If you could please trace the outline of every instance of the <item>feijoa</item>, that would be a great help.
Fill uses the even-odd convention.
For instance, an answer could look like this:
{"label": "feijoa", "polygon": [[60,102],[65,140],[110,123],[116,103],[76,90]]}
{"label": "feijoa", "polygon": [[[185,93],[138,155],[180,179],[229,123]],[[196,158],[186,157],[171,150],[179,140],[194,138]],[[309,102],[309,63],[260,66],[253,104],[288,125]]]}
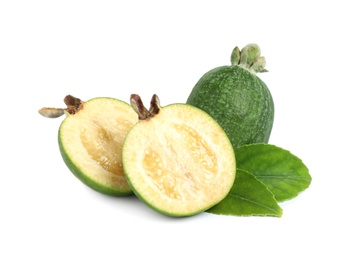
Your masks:
{"label": "feijoa", "polygon": [[150,110],[146,109],[138,95],[131,95],[131,104],[139,116],[139,122],[132,127],[126,137],[123,147],[123,163],[125,175],[135,194],[150,207],[156,211],[166,215],[179,217],[193,215],[205,211],[221,201],[228,193],[233,185],[236,173],[236,166],[233,148],[227,136],[219,124],[205,112],[193,106],[185,104],[172,104],[161,108],[157,95],[152,96]]}
{"label": "feijoa", "polygon": [[241,50],[236,46],[231,55],[231,65],[217,67],[209,71],[202,76],[191,91],[186,103],[197,107],[205,111],[213,117],[222,127],[228,136],[233,146],[237,147],[244,144],[257,143],[268,143],[273,125],[274,115],[274,104],[272,96],[267,86],[256,74],[258,72],[265,72],[265,58],[260,55],[260,49],[258,45],[254,44],[248,44]]}
{"label": "feijoa", "polygon": [[58,133],[58,141],[62,157],[64,161],[73,174],[86,185],[95,190],[102,193],[115,196],[123,196],[133,194],[131,189],[124,175],[122,163],[122,148],[125,137],[131,127],[138,121],[137,115],[129,104],[117,99],[105,97],[95,98],[84,102],[75,97],[69,95],[64,98],[67,109],[47,108],[43,108],[39,110],[40,114],[46,117],[54,118],[66,114],[66,117],[61,124]]}

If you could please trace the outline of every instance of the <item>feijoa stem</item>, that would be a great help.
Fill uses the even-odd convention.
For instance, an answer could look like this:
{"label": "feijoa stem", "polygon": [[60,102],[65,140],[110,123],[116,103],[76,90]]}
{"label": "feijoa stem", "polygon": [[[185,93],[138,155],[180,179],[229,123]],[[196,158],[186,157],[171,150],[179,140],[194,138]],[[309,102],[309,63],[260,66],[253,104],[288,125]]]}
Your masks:
{"label": "feijoa stem", "polygon": [[53,108],[45,107],[39,110],[38,112],[43,116],[49,118],[56,118],[61,116],[66,112],[69,114],[75,114],[83,108],[83,101],[82,101],[78,98],[74,97],[70,95],[68,95],[64,98],[64,102],[67,106],[67,108]]}
{"label": "feijoa stem", "polygon": [[139,120],[145,120],[155,116],[156,115],[160,112],[160,102],[158,97],[155,93],[152,97],[150,104],[150,108],[148,111],[144,106],[140,96],[136,94],[132,94],[130,98],[130,101],[131,105],[134,110],[138,115]]}
{"label": "feijoa stem", "polygon": [[245,69],[254,74],[258,73],[259,72],[268,72],[265,68],[266,62],[265,57],[259,55],[261,54],[260,47],[256,44],[251,43],[247,45],[240,50],[237,46],[233,49],[231,56],[231,64],[239,66]]}

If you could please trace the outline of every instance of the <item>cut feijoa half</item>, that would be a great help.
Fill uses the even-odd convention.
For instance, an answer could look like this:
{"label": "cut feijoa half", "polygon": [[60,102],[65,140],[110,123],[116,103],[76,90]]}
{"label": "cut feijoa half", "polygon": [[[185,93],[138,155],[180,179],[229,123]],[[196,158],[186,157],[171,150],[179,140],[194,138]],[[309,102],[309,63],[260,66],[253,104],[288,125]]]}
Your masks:
{"label": "cut feijoa half", "polygon": [[129,104],[117,99],[105,97],[95,98],[84,102],[79,99],[69,95],[64,98],[67,109],[49,108],[43,108],[39,110],[40,114],[46,117],[54,118],[66,113],[66,117],[61,124],[58,133],[58,141],[61,154],[64,161],[73,174],[86,185],[95,190],[102,193],[114,196],[125,196],[133,193],[124,175],[122,164],[122,148],[125,137],[129,130],[138,120],[137,115]]}
{"label": "cut feijoa half", "polygon": [[149,111],[145,108],[139,96],[134,94],[130,98],[131,104],[139,117],[139,122],[133,126],[126,137],[123,147],[123,164],[125,175],[135,194],[152,209],[165,215],[177,217],[194,215],[210,208],[220,202],[229,192],[234,182],[236,171],[236,165],[234,151],[229,139],[219,124],[205,112],[193,106],[185,104],[172,104],[161,108],[157,95],[152,97]]}

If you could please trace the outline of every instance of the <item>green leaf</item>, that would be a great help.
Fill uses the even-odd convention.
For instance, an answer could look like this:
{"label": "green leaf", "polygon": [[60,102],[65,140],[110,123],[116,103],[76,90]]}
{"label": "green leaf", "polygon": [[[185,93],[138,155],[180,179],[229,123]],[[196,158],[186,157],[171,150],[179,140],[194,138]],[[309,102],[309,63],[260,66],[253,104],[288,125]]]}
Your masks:
{"label": "green leaf", "polygon": [[234,184],[228,195],[219,203],[213,207],[207,210],[207,212],[220,215],[247,216],[272,216],[281,217],[282,213],[282,210],[276,201],[273,195],[264,184],[259,181],[254,175],[246,171],[238,169],[237,172]]}
{"label": "green leaf", "polygon": [[251,145],[246,145],[235,148],[237,167],[253,174],[263,183],[264,183],[273,194],[278,202],[288,200],[297,196],[302,191],[309,187],[312,179],[306,166],[300,159],[288,151],[276,146],[268,144],[249,144]]}

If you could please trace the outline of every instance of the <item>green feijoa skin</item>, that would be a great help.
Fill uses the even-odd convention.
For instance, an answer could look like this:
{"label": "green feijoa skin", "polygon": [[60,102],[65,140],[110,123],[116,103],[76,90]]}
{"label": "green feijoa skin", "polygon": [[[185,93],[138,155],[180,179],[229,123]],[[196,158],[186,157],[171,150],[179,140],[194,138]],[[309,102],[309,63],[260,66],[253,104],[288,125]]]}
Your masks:
{"label": "green feijoa skin", "polygon": [[257,76],[256,72],[265,72],[265,58],[260,55],[260,48],[255,44],[249,44],[240,51],[236,46],[231,54],[231,65],[220,66],[209,71],[202,76],[191,91],[186,103],[197,107],[203,110],[212,116],[222,127],[227,134],[233,146],[237,147],[241,145],[255,143],[268,143],[273,125],[274,117],[274,104],[272,96],[266,84]]}
{"label": "green feijoa skin", "polygon": [[262,183],[266,185],[273,194],[278,202],[286,201],[295,197],[310,186],[312,179],[308,169],[301,159],[296,156],[289,151],[271,144],[251,144],[235,148],[237,168],[247,171],[255,175]]}

